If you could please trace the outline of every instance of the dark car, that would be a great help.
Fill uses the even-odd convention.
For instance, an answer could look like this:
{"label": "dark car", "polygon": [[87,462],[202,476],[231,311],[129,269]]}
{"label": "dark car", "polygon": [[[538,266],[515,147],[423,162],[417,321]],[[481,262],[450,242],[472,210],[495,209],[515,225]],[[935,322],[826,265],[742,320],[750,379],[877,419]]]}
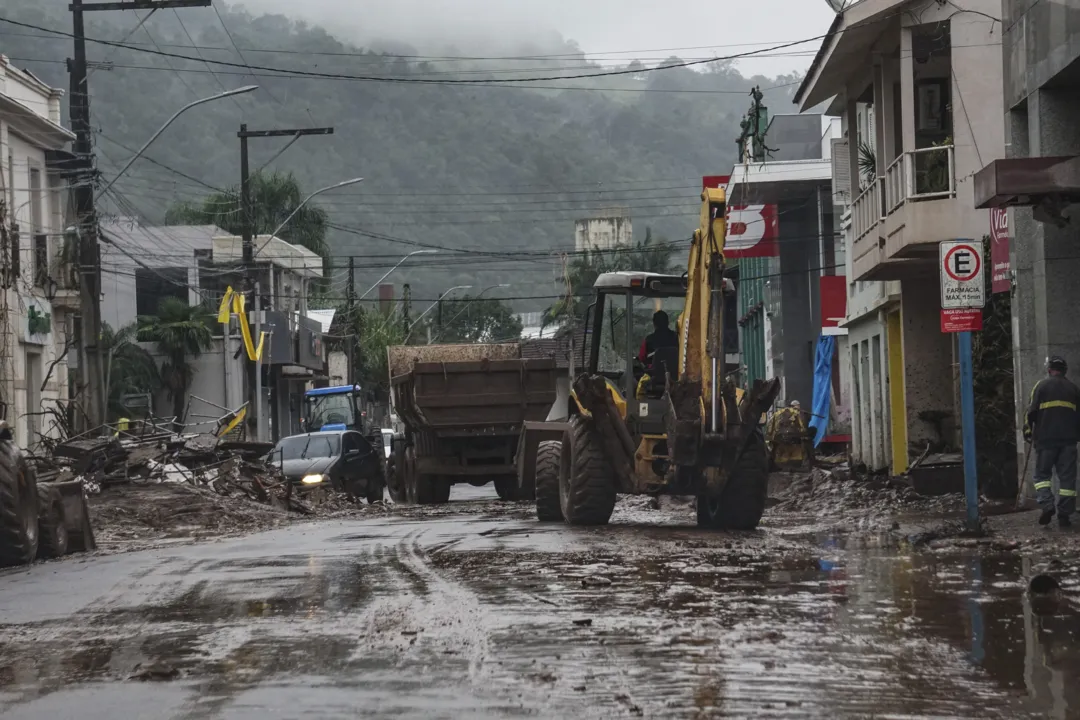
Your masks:
{"label": "dark car", "polygon": [[308,488],[326,486],[354,497],[364,497],[370,502],[382,501],[384,484],[384,453],[359,432],[347,430],[319,432],[296,435],[280,439],[271,456],[272,463],[280,465],[287,479],[294,483]]}

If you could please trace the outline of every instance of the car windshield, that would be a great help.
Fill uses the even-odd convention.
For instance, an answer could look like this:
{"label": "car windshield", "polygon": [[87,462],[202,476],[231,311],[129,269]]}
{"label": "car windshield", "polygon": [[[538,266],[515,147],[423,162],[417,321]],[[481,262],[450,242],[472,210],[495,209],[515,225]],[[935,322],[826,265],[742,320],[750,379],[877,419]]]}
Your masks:
{"label": "car windshield", "polygon": [[340,436],[335,434],[329,435],[301,435],[288,437],[281,440],[276,447],[274,453],[274,459],[284,461],[289,460],[334,457],[340,454]]}
{"label": "car windshield", "polygon": [[349,393],[314,396],[308,398],[307,419],[310,428],[315,429],[331,424],[342,424],[348,427],[355,427],[355,410],[353,404],[353,395]]}

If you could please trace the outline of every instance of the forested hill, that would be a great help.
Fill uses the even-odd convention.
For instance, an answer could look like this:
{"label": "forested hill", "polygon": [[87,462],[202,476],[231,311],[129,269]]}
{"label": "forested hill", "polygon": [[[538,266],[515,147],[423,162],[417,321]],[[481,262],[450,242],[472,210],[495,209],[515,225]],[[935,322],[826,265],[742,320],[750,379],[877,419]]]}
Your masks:
{"label": "forested hill", "polygon": [[[258,92],[193,108],[161,136],[141,162],[116,186],[123,198],[112,211],[160,221],[173,201],[194,199],[239,180],[239,123],[257,129],[333,125],[333,137],[304,137],[272,162],[271,169],[294,171],[308,190],[360,175],[365,183],[317,199],[335,224],[329,241],[339,267],[345,255],[357,255],[357,284],[365,289],[406,252],[425,245],[473,252],[419,256],[392,277],[411,284],[414,297],[422,301],[454,285],[514,284],[504,297],[551,296],[558,292],[559,265],[544,253],[573,246],[573,220],[612,205],[629,206],[639,239],[651,225],[655,237],[688,238],[694,224],[701,176],[729,170],[735,154],[735,137],[753,85],[765,88],[772,112],[791,112],[792,78],[745,77],[725,63],[588,79],[514,83],[513,79],[588,74],[602,69],[585,61],[576,45],[537,31],[540,39],[517,50],[515,58],[481,59],[468,48],[456,47],[455,58],[421,58],[419,51],[386,40],[379,47],[393,49],[393,57],[350,46],[323,29],[277,16],[258,16],[216,0],[214,8],[157,11],[139,28],[140,12],[99,12],[87,14],[87,37],[125,42],[138,50],[90,42],[92,114],[100,169],[107,178],[177,109],[191,100],[255,82]],[[51,84],[67,88],[64,59],[71,56],[71,40],[0,21],[0,51]],[[5,0],[0,17],[42,27],[71,31],[68,0]],[[252,169],[269,162],[288,140],[252,140]],[[634,69],[674,62],[651,57],[633,61]],[[521,310],[545,308],[549,299],[515,303]],[[173,57],[169,54],[255,67],[231,67]],[[518,252],[514,258],[477,255],[476,251]],[[449,80],[483,81],[475,84],[445,84]],[[337,77],[305,77],[296,71]]]}

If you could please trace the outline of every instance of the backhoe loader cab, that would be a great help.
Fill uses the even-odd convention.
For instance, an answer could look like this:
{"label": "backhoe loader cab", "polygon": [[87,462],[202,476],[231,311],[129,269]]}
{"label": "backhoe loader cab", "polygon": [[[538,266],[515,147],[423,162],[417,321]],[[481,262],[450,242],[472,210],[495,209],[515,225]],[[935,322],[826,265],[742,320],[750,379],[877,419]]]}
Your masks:
{"label": "backhoe loader cab", "polygon": [[[709,189],[702,194],[701,228],[694,233],[686,274],[670,275],[642,272],[616,272],[601,274],[594,284],[595,300],[587,313],[584,346],[575,364],[581,369],[574,379],[565,422],[525,423],[518,459],[519,485],[524,494],[534,491],[540,521],[564,521],[573,525],[607,524],[618,493],[696,495],[699,526],[751,530],[759,524],[767,499],[768,459],[760,422],[779,390],[779,381],[757,382],[750,389],[737,388],[725,373],[724,333],[725,309],[735,302],[733,283],[723,275],[724,191]],[[637,357],[643,339],[653,330],[652,319],[656,310],[664,310],[677,337],[676,348],[657,346],[646,367]]]}

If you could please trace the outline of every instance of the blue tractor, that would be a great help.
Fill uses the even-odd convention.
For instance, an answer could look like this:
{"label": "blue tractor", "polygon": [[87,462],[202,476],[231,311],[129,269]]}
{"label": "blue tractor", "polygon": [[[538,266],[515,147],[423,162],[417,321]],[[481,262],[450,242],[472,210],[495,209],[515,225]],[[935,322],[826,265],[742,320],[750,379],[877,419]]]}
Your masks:
{"label": "blue tractor", "polygon": [[312,432],[346,430],[355,430],[367,435],[371,434],[370,423],[364,410],[366,396],[359,385],[310,389],[305,392],[304,414],[302,420],[302,427],[305,432]]}

